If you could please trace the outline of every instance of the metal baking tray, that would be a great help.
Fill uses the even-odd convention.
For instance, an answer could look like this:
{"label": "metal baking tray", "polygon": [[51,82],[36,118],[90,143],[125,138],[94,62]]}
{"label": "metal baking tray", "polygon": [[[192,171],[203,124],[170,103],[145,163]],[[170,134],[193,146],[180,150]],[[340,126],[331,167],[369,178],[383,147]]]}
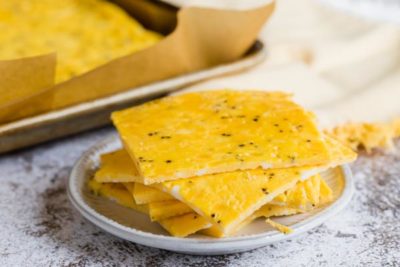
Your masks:
{"label": "metal baking tray", "polygon": [[183,88],[188,85],[212,78],[243,71],[254,66],[263,61],[266,55],[265,47],[261,41],[256,41],[249,51],[240,59],[234,62],[224,64],[204,70],[183,75],[131,89],[120,93],[58,110],[23,119],[6,124],[0,126],[0,153],[3,153],[62,137],[109,124],[111,112],[142,103],[165,95]]}

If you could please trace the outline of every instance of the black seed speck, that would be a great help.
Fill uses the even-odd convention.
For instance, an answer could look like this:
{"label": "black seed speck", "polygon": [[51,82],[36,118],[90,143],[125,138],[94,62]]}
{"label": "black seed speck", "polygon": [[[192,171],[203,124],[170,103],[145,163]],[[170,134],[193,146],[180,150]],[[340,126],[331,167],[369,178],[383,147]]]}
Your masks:
{"label": "black seed speck", "polygon": [[296,158],[295,156],[288,156],[289,160],[290,159],[292,163],[295,162]]}
{"label": "black seed speck", "polygon": [[260,117],[259,115],[256,115],[253,119],[254,122],[258,122],[258,121]]}
{"label": "black seed speck", "polygon": [[221,135],[225,137],[229,137],[232,135],[229,133],[222,133]]}
{"label": "black seed speck", "polygon": [[274,124],[275,127],[279,127],[279,124]]}
{"label": "black seed speck", "polygon": [[169,160],[164,161],[167,163],[171,163],[173,161]]}
{"label": "black seed speck", "polygon": [[239,144],[238,146],[240,147],[244,147],[246,145],[244,144]]}
{"label": "black seed speck", "polygon": [[158,132],[150,132],[149,131],[148,136],[153,136],[158,134]]}
{"label": "black seed speck", "polygon": [[241,162],[245,161],[239,156],[241,155],[237,154],[235,155],[235,159],[236,159]]}
{"label": "black seed speck", "polygon": [[268,194],[268,192],[267,188],[262,188],[262,192],[266,194]]}
{"label": "black seed speck", "polygon": [[280,134],[281,133],[285,132],[283,130],[279,130]]}
{"label": "black seed speck", "polygon": [[221,220],[218,220],[217,223],[220,224],[221,222]]}
{"label": "black seed speck", "polygon": [[170,139],[172,137],[170,136],[161,136],[161,139]]}
{"label": "black seed speck", "polygon": [[306,142],[310,143],[312,141],[309,139],[307,139]]}

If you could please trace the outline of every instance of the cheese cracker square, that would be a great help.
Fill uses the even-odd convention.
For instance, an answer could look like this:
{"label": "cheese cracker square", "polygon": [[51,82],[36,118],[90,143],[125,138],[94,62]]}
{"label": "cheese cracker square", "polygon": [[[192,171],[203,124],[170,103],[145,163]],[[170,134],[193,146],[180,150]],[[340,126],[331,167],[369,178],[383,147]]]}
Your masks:
{"label": "cheese cracker square", "polygon": [[290,96],[286,94],[276,92],[246,91],[241,92],[226,90],[191,93],[169,97],[150,102],[112,114],[112,120],[118,131],[126,149],[132,158],[137,169],[142,183],[148,184],[210,174],[252,169],[260,167],[264,169],[316,165],[328,163],[330,158],[322,136],[316,126],[313,115],[291,101]]}

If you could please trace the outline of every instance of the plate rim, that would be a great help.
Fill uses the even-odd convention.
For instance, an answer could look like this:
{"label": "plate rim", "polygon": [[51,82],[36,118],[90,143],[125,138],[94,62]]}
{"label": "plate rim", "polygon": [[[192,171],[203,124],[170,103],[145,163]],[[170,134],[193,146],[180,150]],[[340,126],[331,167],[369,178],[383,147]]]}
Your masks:
{"label": "plate rim", "polygon": [[316,214],[299,222],[292,225],[293,233],[286,235],[277,231],[271,231],[260,233],[233,237],[213,238],[176,237],[156,234],[140,230],[123,225],[99,213],[87,204],[82,196],[77,189],[75,184],[87,166],[88,161],[101,149],[114,143],[117,144],[119,141],[118,137],[114,135],[90,147],[75,163],[69,176],[67,184],[67,193],[69,200],[77,211],[86,219],[104,231],[123,239],[140,244],[156,248],[169,250],[183,253],[216,255],[225,254],[248,250],[284,240],[293,238],[318,226],[345,208],[352,198],[354,191],[354,184],[352,172],[348,164],[338,166],[343,174],[344,185],[341,195],[332,203]]}

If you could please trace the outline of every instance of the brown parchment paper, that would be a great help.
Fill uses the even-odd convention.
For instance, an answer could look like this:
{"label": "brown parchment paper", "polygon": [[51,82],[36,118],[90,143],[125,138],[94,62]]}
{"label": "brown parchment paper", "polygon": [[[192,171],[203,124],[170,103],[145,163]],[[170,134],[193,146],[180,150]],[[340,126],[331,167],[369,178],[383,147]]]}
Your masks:
{"label": "brown parchment paper", "polygon": [[14,60],[0,61],[0,122],[12,121],[33,114],[42,113],[51,109],[53,101],[54,91],[50,89],[54,86],[54,80],[56,61],[56,54],[50,54],[33,57],[23,58]]}
{"label": "brown parchment paper", "polygon": [[126,11],[133,17],[139,21],[142,25],[148,29],[158,32],[164,35],[170,34],[175,28],[177,24],[177,16],[178,8],[164,3],[160,1],[147,1],[119,0],[111,0],[115,3],[121,7]]}
{"label": "brown parchment paper", "polygon": [[[53,110],[96,99],[142,85],[236,60],[244,54],[254,42],[262,26],[274,11],[274,2],[265,6],[255,9],[243,11],[221,10],[202,8],[183,8],[177,12],[177,24],[175,30],[158,43],[144,50],[114,60],[87,73],[51,87],[49,82],[54,80],[54,64],[47,57],[37,58],[31,62],[26,61],[18,74],[22,75],[23,69],[26,76],[37,76],[37,66],[43,64],[44,69],[53,69],[53,73],[47,72],[49,77],[36,80],[32,77],[26,79],[25,88],[29,88],[29,81],[37,81],[32,83],[32,94],[27,94],[25,89],[21,91],[18,79],[9,79],[8,91],[23,92],[25,98],[15,102],[10,102],[3,110],[3,116],[0,109],[0,123],[23,117],[30,116],[49,110],[49,106]],[[120,4],[132,10],[138,0],[117,0]],[[15,115],[11,116],[13,110],[25,107],[28,103],[32,107]],[[166,29],[175,23],[168,9],[165,13],[170,18],[165,21],[169,25]],[[7,62],[0,61],[6,70],[8,64],[15,64],[19,60]],[[149,16],[158,28],[160,21],[154,16]],[[0,85],[5,76],[0,73]],[[141,10],[146,10],[146,6],[140,6]],[[150,12],[155,12],[152,4]]]}

